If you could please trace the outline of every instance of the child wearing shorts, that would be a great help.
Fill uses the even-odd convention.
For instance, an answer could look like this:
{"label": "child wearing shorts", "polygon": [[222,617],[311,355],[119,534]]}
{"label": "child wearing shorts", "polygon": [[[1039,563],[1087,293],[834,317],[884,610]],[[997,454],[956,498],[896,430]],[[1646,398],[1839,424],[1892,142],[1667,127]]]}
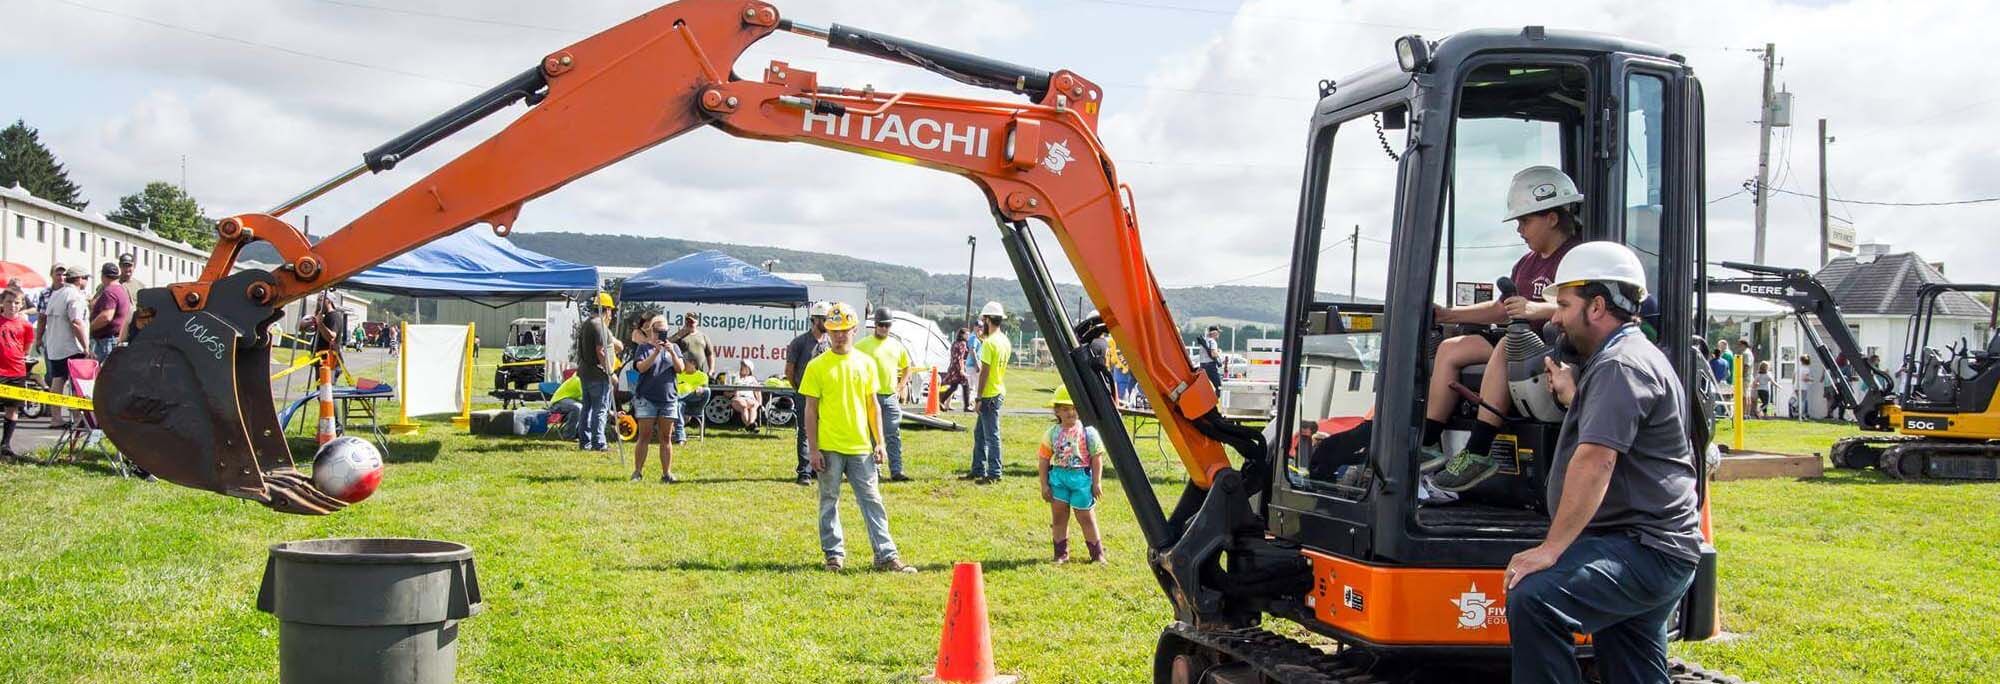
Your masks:
{"label": "child wearing shorts", "polygon": [[1105,560],[1094,513],[1095,501],[1101,496],[1102,442],[1096,430],[1082,425],[1066,387],[1059,387],[1050,403],[1058,422],[1048,430],[1040,446],[1038,456],[1043,498],[1052,508],[1053,561],[1058,564],[1068,562],[1068,530],[1070,516],[1073,510],[1084,535],[1091,563],[1100,563]]}

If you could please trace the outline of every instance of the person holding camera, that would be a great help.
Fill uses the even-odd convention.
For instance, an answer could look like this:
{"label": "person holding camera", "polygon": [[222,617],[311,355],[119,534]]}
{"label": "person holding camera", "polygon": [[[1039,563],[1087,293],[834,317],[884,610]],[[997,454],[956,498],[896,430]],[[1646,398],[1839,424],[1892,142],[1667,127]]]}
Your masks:
{"label": "person holding camera", "polygon": [[634,451],[634,469],[629,480],[638,481],[642,479],[649,445],[657,442],[660,452],[661,482],[669,484],[677,482],[671,471],[673,444],[667,437],[681,421],[680,404],[676,395],[675,376],[688,366],[676,344],[669,339],[665,316],[654,315],[637,322],[631,334],[633,344],[626,364],[638,375],[632,390],[632,414],[637,423]]}

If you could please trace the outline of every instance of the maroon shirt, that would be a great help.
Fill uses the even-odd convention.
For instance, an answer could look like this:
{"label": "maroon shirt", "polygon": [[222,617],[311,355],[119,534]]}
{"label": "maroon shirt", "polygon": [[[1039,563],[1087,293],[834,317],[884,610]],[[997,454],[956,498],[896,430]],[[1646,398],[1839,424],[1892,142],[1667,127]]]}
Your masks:
{"label": "maroon shirt", "polygon": [[131,315],[132,307],[130,296],[122,286],[114,283],[106,285],[92,301],[90,309],[91,319],[94,321],[99,313],[109,310],[115,311],[110,321],[104,324],[93,324],[90,333],[91,339],[116,338],[127,323]]}
{"label": "maroon shirt", "polygon": [[22,317],[0,319],[0,378],[15,378],[27,376],[25,360],[34,336],[34,327]]}
{"label": "maroon shirt", "polygon": [[1534,301],[1543,301],[1543,290],[1553,284],[1560,261],[1573,248],[1583,242],[1579,239],[1573,238],[1562,245],[1548,256],[1544,257],[1531,250],[1520,259],[1513,267],[1511,277],[1518,288],[1520,295]]}

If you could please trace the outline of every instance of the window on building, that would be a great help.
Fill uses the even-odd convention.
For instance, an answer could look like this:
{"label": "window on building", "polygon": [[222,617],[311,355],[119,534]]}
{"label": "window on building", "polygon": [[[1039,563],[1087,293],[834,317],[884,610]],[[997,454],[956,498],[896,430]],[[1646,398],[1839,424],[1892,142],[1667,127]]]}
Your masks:
{"label": "window on building", "polygon": [[48,242],[48,223],[45,221],[37,221],[37,242],[45,243]]}
{"label": "window on building", "polygon": [[63,248],[68,249],[72,247],[72,239],[70,227],[64,226],[62,230],[62,242]]}
{"label": "window on building", "polygon": [[26,217],[16,215],[16,238],[26,239]]}

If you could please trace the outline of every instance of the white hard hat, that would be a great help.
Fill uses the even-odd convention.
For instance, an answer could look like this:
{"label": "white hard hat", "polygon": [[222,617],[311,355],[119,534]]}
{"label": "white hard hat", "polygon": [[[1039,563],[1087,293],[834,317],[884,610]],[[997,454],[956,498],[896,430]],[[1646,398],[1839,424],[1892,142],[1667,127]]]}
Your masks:
{"label": "white hard hat", "polygon": [[980,317],[994,317],[1005,318],[1005,313],[1001,304],[996,301],[988,301],[982,308],[980,312]]}
{"label": "white hard hat", "polygon": [[[1637,255],[1627,246],[1613,241],[1593,241],[1580,244],[1571,249],[1563,256],[1552,284],[1543,290],[1545,299],[1554,302],[1559,288],[1579,285],[1589,282],[1606,282],[1627,284],[1636,289],[1642,301],[1645,297],[1646,280],[1643,266]],[[1624,301],[1624,297],[1613,288],[1611,295],[1613,305],[1629,313],[1638,313],[1638,302]]]}
{"label": "white hard hat", "polygon": [[1561,170],[1551,166],[1541,165],[1526,168],[1514,175],[1507,197],[1507,212],[1502,221],[1511,221],[1526,215],[1570,204],[1583,202],[1584,197],[1578,190],[1574,181]]}
{"label": "white hard hat", "polygon": [[831,305],[825,301],[814,301],[810,307],[809,314],[811,317],[824,318],[830,313]]}

